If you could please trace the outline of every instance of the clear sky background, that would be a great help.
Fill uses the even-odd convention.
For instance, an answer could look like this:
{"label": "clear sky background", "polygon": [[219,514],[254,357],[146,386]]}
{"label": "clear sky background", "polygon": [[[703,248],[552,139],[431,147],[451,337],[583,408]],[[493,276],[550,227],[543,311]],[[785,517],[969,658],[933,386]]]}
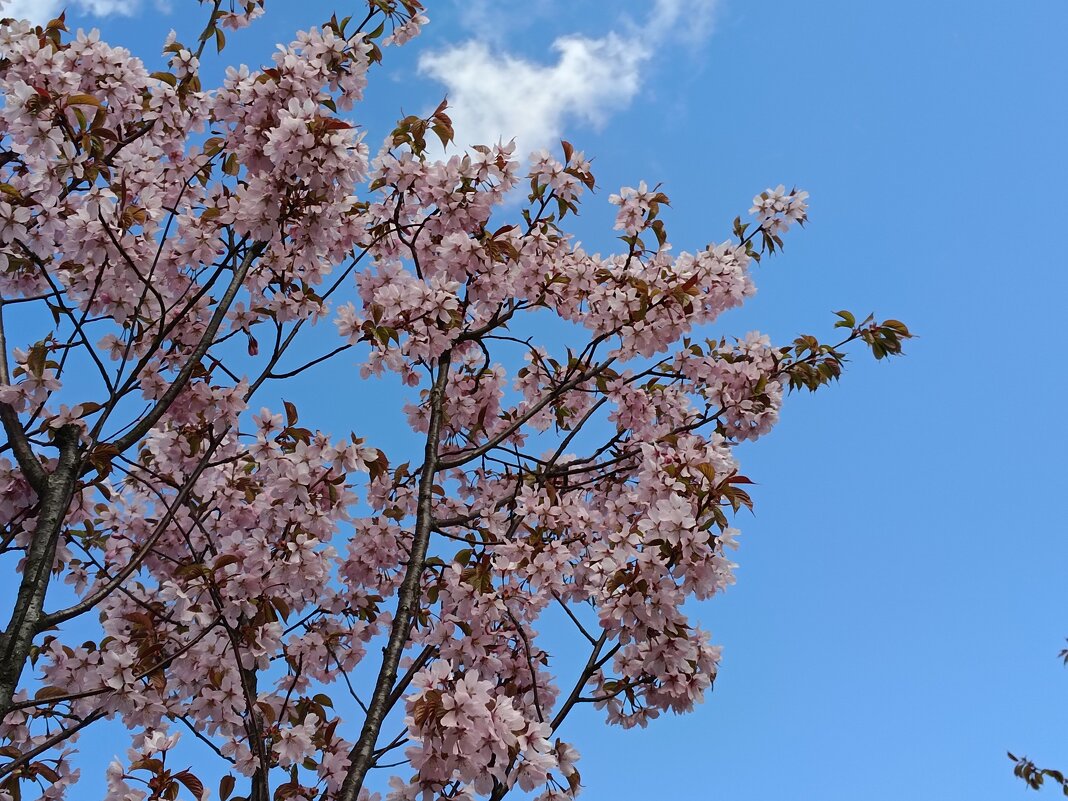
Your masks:
{"label": "clear sky background", "polygon": [[[796,185],[811,192],[810,226],[789,236],[785,254],[758,267],[759,294],[744,310],[726,315],[710,334],[740,334],[757,327],[781,341],[802,333],[829,334],[836,308],[903,319],[919,336],[892,365],[858,357],[839,385],[812,396],[792,396],[773,435],[740,450],[744,472],[758,482],[756,516],[743,518],[737,586],[699,611],[725,651],[716,691],[696,713],[631,732],[606,729],[595,714],[575,716],[566,734],[582,750],[581,770],[589,801],[659,798],[826,801],[980,801],[1028,797],[1004,752],[1026,753],[1041,764],[1068,769],[1068,672],[1056,658],[1068,632],[1065,372],[1068,205],[1068,4],[1061,0],[898,0],[892,4],[846,0],[721,0],[472,2],[437,0],[424,36],[386,59],[357,115],[374,150],[400,113],[423,113],[449,92],[462,141],[519,135],[524,150],[565,136],[594,159],[600,191],[586,202],[577,230],[593,250],[612,246],[610,192],[638,181],[661,182],[672,200],[668,231],[677,247],[690,249],[727,238],[731,222],[765,186]],[[404,418],[387,392],[362,388],[352,377],[315,376],[292,396],[306,421],[341,433],[357,420],[374,443],[399,441]],[[199,30],[192,0],[165,6],[116,0],[85,0],[69,18],[153,60],[169,27],[191,42]],[[265,63],[274,43],[327,18],[334,6],[322,0],[268,0],[268,14],[207,64],[211,75],[227,62]],[[43,15],[56,3],[23,0],[17,9]]]}

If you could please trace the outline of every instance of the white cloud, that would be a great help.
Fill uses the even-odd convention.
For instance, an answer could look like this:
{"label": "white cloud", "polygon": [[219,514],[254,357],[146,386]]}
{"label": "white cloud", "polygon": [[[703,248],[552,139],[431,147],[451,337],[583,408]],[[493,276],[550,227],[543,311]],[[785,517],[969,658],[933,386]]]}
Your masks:
{"label": "white cloud", "polygon": [[621,20],[617,30],[595,38],[573,35],[556,38],[551,47],[557,56],[554,64],[541,64],[494,49],[482,41],[472,40],[420,57],[419,70],[446,85],[457,142],[462,146],[516,138],[520,154],[553,146],[570,124],[602,126],[610,114],[627,106],[639,91],[647,64],[661,47],[680,41],[692,44],[710,33],[715,0],[655,0],[649,16],[641,21]]}
{"label": "white cloud", "polygon": [[639,68],[647,55],[630,42],[611,35],[600,39],[569,37],[556,40],[552,48],[560,55],[555,65],[543,66],[504,54],[492,53],[485,44],[471,41],[440,53],[424,56],[420,61],[421,69],[448,86],[450,111],[457,133],[457,141],[463,144],[492,143],[501,138],[516,137],[522,152],[548,146],[563,128],[566,119],[595,124],[602,123],[608,113],[628,104],[640,86]]}
{"label": "white cloud", "polygon": [[65,8],[94,16],[121,15],[131,15],[137,11],[140,0],[66,0],[11,0],[11,2],[0,2],[3,8],[0,12],[4,16],[30,20],[36,23],[45,22],[53,18]]}

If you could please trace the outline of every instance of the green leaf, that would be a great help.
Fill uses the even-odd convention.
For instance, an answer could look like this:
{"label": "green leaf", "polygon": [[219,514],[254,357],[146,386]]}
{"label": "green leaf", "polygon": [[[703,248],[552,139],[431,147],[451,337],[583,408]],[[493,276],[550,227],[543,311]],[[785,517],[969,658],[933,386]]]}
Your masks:
{"label": "green leaf", "polygon": [[846,310],[841,310],[834,313],[842,319],[834,324],[836,328],[844,328],[853,329],[856,324],[855,316],[850,312]]}
{"label": "green leaf", "polygon": [[177,77],[171,73],[163,71],[152,72],[151,77],[157,79],[173,87],[177,85]]}
{"label": "green leaf", "polygon": [[39,379],[42,375],[46,365],[47,346],[45,342],[41,341],[34,344],[30,349],[27,359],[27,367],[30,373]]}

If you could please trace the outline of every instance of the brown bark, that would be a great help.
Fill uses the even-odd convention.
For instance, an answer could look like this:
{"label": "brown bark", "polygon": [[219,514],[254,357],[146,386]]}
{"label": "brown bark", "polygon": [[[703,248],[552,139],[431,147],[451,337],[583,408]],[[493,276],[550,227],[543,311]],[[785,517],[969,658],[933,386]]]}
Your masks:
{"label": "brown bark", "polygon": [[80,463],[79,452],[79,429],[73,425],[65,425],[56,432],[55,439],[59,452],[58,466],[45,480],[39,497],[36,526],[27,551],[21,580],[11,618],[0,637],[0,719],[6,716],[43,616],[43,606],[64,520],[75,490]]}
{"label": "brown bark", "polygon": [[374,751],[385,718],[396,699],[393,692],[401,657],[409,641],[412,622],[419,605],[420,585],[432,528],[432,496],[435,476],[439,462],[438,453],[444,395],[449,373],[449,357],[447,353],[439,361],[437,375],[429,397],[430,413],[423,466],[420,475],[415,529],[409,559],[398,597],[398,604],[387,644],[383,650],[383,660],[359,740],[350,752],[350,767],[337,797],[339,801],[356,801],[367,773],[374,764]]}

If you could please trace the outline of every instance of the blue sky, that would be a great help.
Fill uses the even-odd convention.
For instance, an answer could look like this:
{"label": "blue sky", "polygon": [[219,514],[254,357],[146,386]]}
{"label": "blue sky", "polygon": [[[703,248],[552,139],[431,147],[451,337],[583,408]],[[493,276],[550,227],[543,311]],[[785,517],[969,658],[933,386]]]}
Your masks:
{"label": "blue sky", "polygon": [[[610,247],[612,211],[606,197],[621,185],[661,181],[672,200],[668,229],[681,249],[728,237],[730,223],[766,185],[794,184],[811,192],[810,225],[790,234],[785,254],[758,268],[758,297],[716,325],[717,336],[760,328],[776,339],[830,331],[835,308],[900,318],[917,333],[906,358],[887,365],[857,357],[840,384],[812,397],[792,397],[774,434],[741,450],[745,473],[758,482],[756,516],[744,520],[737,586],[699,611],[725,652],[715,692],[696,713],[631,733],[605,729],[592,713],[569,724],[590,801],[649,798],[978,801],[1028,796],[1005,755],[1007,749],[1068,769],[1068,672],[1055,657],[1068,633],[1068,540],[1065,521],[1068,381],[1058,362],[1068,276],[1063,240],[1068,209],[1068,160],[1065,156],[1068,6],[1061,0],[872,3],[853,0],[670,2],[530,0],[521,4],[438,0],[424,36],[388,58],[357,115],[375,145],[399,115],[430,109],[447,90],[457,105],[458,135],[519,134],[531,145],[565,136],[592,157],[601,190],[587,202],[577,230],[592,249]],[[169,27],[192,41],[197,23],[188,0],[165,6],[96,0],[74,7],[69,18],[152,59]],[[233,41],[223,57],[260,64],[276,42],[329,17],[329,1],[269,2],[267,16]],[[304,385],[301,419],[347,431],[352,416],[374,421],[385,438],[398,437],[404,419],[374,406],[354,380],[345,402]],[[457,70],[462,55],[480,76],[503,75],[496,92],[476,91]],[[22,9],[40,12],[48,1],[22,0]],[[86,10],[134,12],[93,18]]]}

